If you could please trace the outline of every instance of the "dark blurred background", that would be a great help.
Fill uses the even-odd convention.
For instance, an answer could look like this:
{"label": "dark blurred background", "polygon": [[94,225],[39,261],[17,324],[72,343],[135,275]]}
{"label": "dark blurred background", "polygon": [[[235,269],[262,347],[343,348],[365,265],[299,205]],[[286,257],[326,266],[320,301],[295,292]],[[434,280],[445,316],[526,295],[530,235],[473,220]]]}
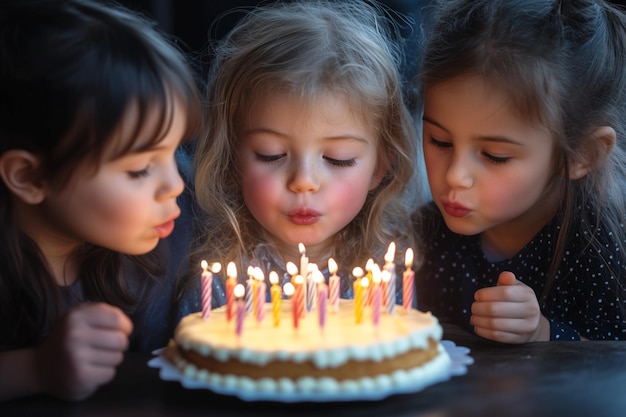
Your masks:
{"label": "dark blurred background", "polygon": [[[272,2],[271,0],[118,0],[117,1],[131,8],[142,12],[155,20],[161,29],[177,38],[183,50],[194,55],[200,67],[201,72],[205,71],[210,61],[208,45],[210,41],[217,40],[224,36],[245,13],[246,9],[260,4]],[[408,44],[419,42],[420,36],[419,32],[420,24],[423,18],[422,8],[432,0],[379,0],[380,3],[387,5],[398,26],[400,36],[407,40]],[[419,57],[415,54],[407,53],[402,70],[406,79],[411,78],[416,71]]]}

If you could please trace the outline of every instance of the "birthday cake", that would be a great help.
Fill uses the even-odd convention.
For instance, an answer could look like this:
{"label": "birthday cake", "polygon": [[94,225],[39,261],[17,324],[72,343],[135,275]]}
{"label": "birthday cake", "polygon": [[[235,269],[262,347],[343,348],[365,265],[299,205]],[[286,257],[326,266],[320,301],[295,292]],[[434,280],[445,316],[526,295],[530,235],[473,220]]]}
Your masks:
{"label": "birthday cake", "polygon": [[[379,398],[396,393],[413,392],[449,377],[450,358],[441,344],[442,328],[435,316],[412,309],[396,309],[394,314],[382,314],[375,320],[366,317],[359,323],[355,322],[354,301],[341,299],[338,310],[327,315],[321,327],[317,314],[308,313],[294,326],[292,321],[291,302],[284,299],[280,315],[272,317],[272,305],[266,304],[267,316],[260,321],[251,316],[247,317],[237,333],[235,319],[227,320],[225,308],[212,310],[209,319],[203,318],[201,311],[190,315],[181,320],[164,354],[185,377],[204,382],[221,392],[230,393],[244,398],[262,393],[287,397],[310,399],[314,396],[331,394],[333,399],[353,399],[355,394],[360,398]],[[274,319],[281,320],[277,325]]]}

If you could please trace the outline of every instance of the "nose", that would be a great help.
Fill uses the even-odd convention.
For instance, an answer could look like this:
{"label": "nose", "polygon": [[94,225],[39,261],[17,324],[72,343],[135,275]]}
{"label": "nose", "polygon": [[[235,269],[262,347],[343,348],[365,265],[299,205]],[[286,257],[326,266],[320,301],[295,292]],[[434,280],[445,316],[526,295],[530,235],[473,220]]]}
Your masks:
{"label": "nose", "polygon": [[455,154],[450,162],[446,172],[446,181],[451,188],[471,188],[474,183],[474,179],[472,171],[470,158],[466,156]]}
{"label": "nose", "polygon": [[314,160],[310,158],[299,158],[294,160],[290,169],[291,173],[288,180],[288,186],[289,190],[295,193],[316,192],[319,188],[320,184],[318,168]]}
{"label": "nose", "polygon": [[157,198],[159,201],[163,201],[178,197],[184,191],[184,181],[180,175],[176,161],[172,159],[171,163],[169,163],[164,171],[162,179],[162,183],[157,193]]}

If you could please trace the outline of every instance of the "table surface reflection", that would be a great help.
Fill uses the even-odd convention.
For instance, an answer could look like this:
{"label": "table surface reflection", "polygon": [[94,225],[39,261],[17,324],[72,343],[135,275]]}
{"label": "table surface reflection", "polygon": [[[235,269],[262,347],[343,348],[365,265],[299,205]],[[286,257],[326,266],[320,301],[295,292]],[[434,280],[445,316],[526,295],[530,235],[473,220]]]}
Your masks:
{"label": "table surface reflection", "polygon": [[504,345],[488,341],[466,333],[453,326],[444,325],[444,338],[469,348],[474,361],[466,375],[454,377],[448,381],[431,386],[417,393],[397,395],[378,401],[285,404],[272,402],[245,402],[233,397],[221,396],[206,390],[187,390],[178,383],[160,380],[157,369],[146,366],[152,355],[135,353],[129,353],[119,368],[116,378],[84,402],[68,402],[44,396],[35,396],[0,404],[0,416],[119,416],[223,416],[227,417],[248,416],[373,416],[452,417],[495,416],[626,417],[626,342],[550,342],[519,345]]}

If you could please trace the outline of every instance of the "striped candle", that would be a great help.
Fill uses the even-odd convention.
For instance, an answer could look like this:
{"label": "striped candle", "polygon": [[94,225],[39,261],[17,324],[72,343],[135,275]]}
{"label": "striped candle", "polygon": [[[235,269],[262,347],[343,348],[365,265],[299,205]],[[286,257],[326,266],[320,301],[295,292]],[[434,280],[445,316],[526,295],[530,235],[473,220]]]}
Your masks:
{"label": "striped candle", "polygon": [[270,293],[271,295],[272,309],[273,319],[273,323],[275,327],[279,325],[280,321],[280,317],[282,306],[282,291],[280,285],[278,284],[279,280],[278,274],[274,271],[270,271],[269,278],[271,285]]}
{"label": "striped candle", "polygon": [[228,323],[232,318],[233,314],[235,313],[234,309],[235,299],[234,289],[237,284],[237,271],[236,266],[233,262],[229,262],[227,266],[226,296],[227,305],[226,308],[226,316]]}
{"label": "striped candle", "polygon": [[394,262],[395,254],[395,243],[391,242],[385,255],[385,262],[384,269],[387,273],[388,277],[384,286],[384,303],[388,314],[393,315],[396,304],[396,283],[397,279],[396,274],[396,267]]}
{"label": "striped candle", "polygon": [[340,279],[336,272],[338,268],[336,263],[333,258],[329,258],[328,262],[329,268],[331,275],[329,278],[329,304],[331,312],[338,312],[339,308]]}
{"label": "striped candle", "polygon": [[233,293],[236,298],[236,325],[235,330],[238,337],[241,337],[243,329],[243,325],[246,313],[245,304],[241,299],[244,294],[244,288],[242,284],[237,284],[234,289]]}
{"label": "striped candle", "polygon": [[414,283],[414,272],[411,268],[413,263],[413,250],[410,248],[408,248],[405,255],[405,263],[406,269],[403,274],[403,307],[406,312],[411,308],[413,303]]}
{"label": "striped candle", "polygon": [[218,273],[221,269],[221,264],[217,263],[213,263],[211,270],[209,270],[207,261],[203,260],[201,262],[201,266],[203,270],[201,277],[202,295],[202,315],[204,319],[208,319],[210,317],[210,313],[212,306],[212,295],[213,273]]}
{"label": "striped candle", "polygon": [[255,298],[255,313],[258,324],[262,322],[264,318],[265,312],[266,288],[266,284],[264,278],[264,274],[260,268],[255,268],[254,273],[254,277],[256,284],[255,289],[256,293]]}

